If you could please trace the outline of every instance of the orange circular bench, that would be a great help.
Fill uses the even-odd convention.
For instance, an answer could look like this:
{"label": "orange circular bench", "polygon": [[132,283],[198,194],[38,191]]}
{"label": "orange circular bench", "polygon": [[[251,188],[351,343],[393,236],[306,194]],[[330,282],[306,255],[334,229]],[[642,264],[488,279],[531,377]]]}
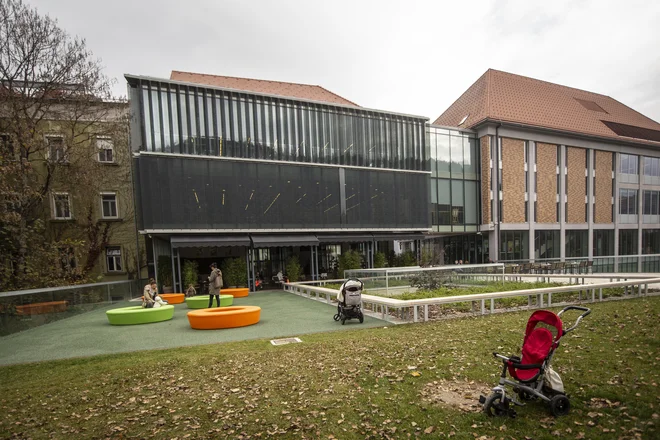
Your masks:
{"label": "orange circular bench", "polygon": [[28,315],[45,314],[63,312],[67,311],[67,301],[49,301],[51,302],[31,303],[33,304],[20,305],[16,306],[16,315]]}
{"label": "orange circular bench", "polygon": [[241,327],[255,324],[259,322],[261,308],[256,306],[231,306],[227,307],[196,310],[188,312],[187,315],[191,328],[196,329],[219,329]]}
{"label": "orange circular bench", "polygon": [[163,300],[168,302],[168,304],[179,304],[184,303],[185,299],[185,294],[183,293],[163,293],[165,294],[160,294],[160,295]]}
{"label": "orange circular bench", "polygon": [[235,298],[242,297],[247,297],[249,293],[249,289],[247,288],[228,288],[224,289],[224,288],[219,292],[223,295],[231,295]]}
{"label": "orange circular bench", "polygon": [[[159,294],[162,300],[167,301],[168,304],[180,304],[185,302],[185,294],[183,293],[168,293],[166,294]],[[144,298],[142,295],[141,299],[144,300]]]}

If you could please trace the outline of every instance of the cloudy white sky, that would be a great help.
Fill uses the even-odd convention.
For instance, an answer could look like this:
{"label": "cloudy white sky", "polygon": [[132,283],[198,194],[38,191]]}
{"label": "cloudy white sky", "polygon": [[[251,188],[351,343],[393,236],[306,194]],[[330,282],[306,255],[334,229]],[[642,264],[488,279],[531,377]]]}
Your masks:
{"label": "cloudy white sky", "polygon": [[90,49],[107,65],[107,74],[117,79],[116,94],[126,95],[123,73],[169,78],[170,70],[176,70],[314,84],[318,84],[365,107],[427,116],[433,121],[489,67],[608,95],[660,122],[660,3],[646,0],[609,1],[605,0],[555,0],[446,1],[281,0],[25,0],[56,19],[69,33],[86,38]]}

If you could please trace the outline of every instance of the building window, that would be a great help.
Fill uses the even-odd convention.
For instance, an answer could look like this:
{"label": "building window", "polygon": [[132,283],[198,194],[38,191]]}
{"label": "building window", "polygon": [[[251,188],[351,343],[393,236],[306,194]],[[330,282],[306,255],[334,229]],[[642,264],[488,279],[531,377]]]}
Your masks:
{"label": "building window", "polygon": [[621,159],[619,172],[623,174],[638,174],[638,156],[633,155],[621,154],[620,157]]}
{"label": "building window", "polygon": [[659,203],[660,191],[644,190],[643,193],[643,215],[659,215]]}
{"label": "building window", "polygon": [[500,236],[500,261],[521,260],[528,260],[528,231],[501,231]]}
{"label": "building window", "polygon": [[619,255],[638,255],[638,229],[624,229],[619,231]]}
{"label": "building window", "polygon": [[106,247],[106,256],[107,272],[122,272],[123,270],[122,261],[121,248],[117,246]]}
{"label": "building window", "polygon": [[98,149],[98,161],[102,163],[114,163],[114,147],[112,139],[107,137],[96,137],[96,146]]}
{"label": "building window", "polygon": [[102,209],[102,217],[105,219],[110,219],[117,218],[120,216],[118,215],[117,198],[116,193],[106,192],[108,193],[101,193]]}
{"label": "building window", "polygon": [[656,229],[647,229],[642,231],[642,254],[656,254],[660,253],[660,230]]}
{"label": "building window", "polygon": [[619,195],[619,214],[628,215],[637,215],[637,190],[633,189],[627,189],[621,188]]}
{"label": "building window", "polygon": [[54,193],[53,196],[53,215],[54,219],[61,220],[65,220],[72,219],[72,212],[71,208],[70,195],[67,193]]}
{"label": "building window", "polygon": [[614,230],[593,230],[593,257],[604,256],[614,256]]}
{"label": "building window", "polygon": [[565,234],[565,255],[567,258],[584,257],[588,256],[588,230],[567,230]]}
{"label": "building window", "polygon": [[559,235],[560,231],[556,230],[536,230],[534,236],[535,259],[543,259],[560,258],[560,240]]}
{"label": "building window", "polygon": [[649,176],[660,177],[660,158],[645,157],[643,158],[644,166],[644,175]]}
{"label": "building window", "polygon": [[62,136],[47,136],[48,152],[48,157],[49,161],[54,162],[67,162],[67,149]]}

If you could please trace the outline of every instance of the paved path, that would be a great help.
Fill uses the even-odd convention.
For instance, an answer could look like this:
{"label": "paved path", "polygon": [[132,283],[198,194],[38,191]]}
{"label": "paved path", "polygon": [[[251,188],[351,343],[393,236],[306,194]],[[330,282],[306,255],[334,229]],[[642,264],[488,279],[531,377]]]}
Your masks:
{"label": "paved path", "polygon": [[234,298],[234,305],[254,305],[262,308],[260,322],[254,326],[220,330],[194,330],[190,328],[186,315],[189,310],[184,303],[175,305],[174,319],[168,321],[144,325],[122,326],[110,326],[104,312],[109,309],[128,306],[137,303],[120,303],[11,335],[0,337],[0,365],[4,365],[154,349],[159,349],[264,338],[273,338],[336,330],[349,331],[356,328],[386,326],[387,322],[366,316],[363,325],[356,320],[347,321],[344,326],[332,319],[337,307],[303,298],[283,291],[265,291],[250,294],[247,298]]}

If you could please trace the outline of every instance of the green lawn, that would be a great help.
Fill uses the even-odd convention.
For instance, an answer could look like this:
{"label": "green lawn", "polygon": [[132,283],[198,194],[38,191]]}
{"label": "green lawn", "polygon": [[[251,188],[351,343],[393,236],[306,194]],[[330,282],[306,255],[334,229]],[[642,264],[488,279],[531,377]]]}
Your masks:
{"label": "green lawn", "polygon": [[11,366],[0,368],[0,437],[5,438],[306,438],[482,438],[525,439],[560,438],[581,439],[658,438],[660,403],[658,383],[660,297],[592,304],[593,312],[575,332],[566,336],[555,357],[553,366],[562,376],[573,405],[570,415],[555,420],[543,404],[534,402],[518,410],[518,418],[489,419],[483,414],[436,403],[449,396],[466,408],[478,398],[478,392],[496,384],[500,366],[490,352],[518,353],[529,312],[368,329],[355,326],[352,331],[305,335],[301,344],[272,347],[266,339]]}

